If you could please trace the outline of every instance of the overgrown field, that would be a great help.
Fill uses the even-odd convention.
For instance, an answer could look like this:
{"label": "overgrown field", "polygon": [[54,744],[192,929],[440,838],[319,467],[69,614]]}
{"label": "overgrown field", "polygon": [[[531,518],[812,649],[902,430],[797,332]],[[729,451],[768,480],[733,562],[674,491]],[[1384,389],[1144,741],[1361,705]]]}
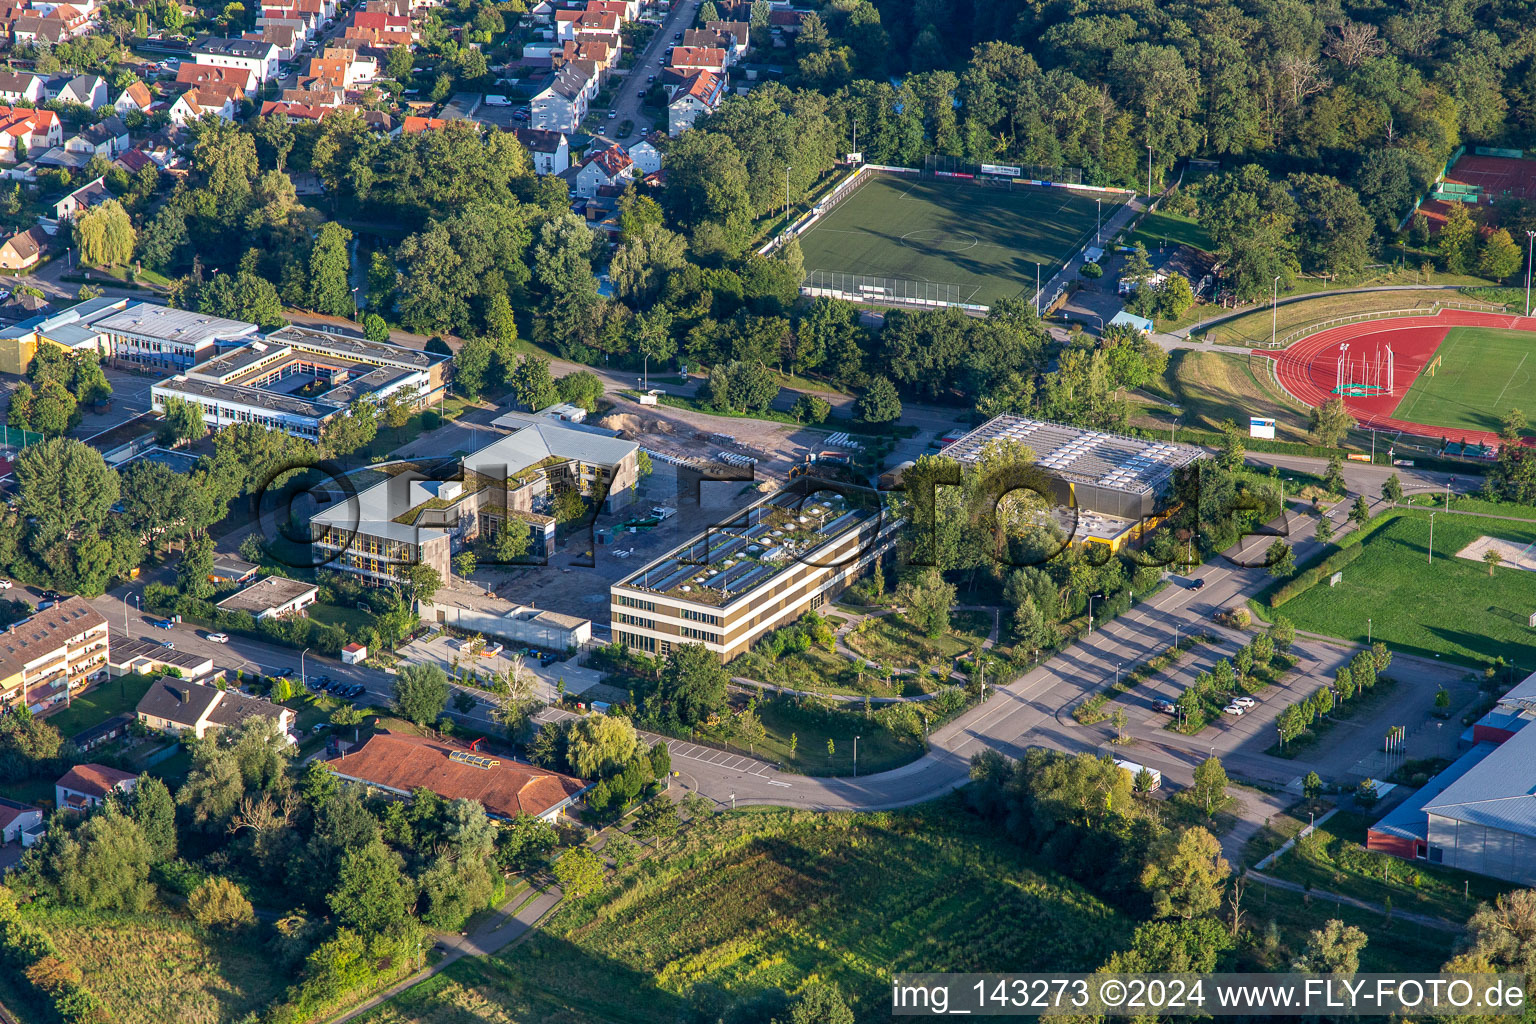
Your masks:
{"label": "overgrown field", "polygon": [[82,970],[84,986],[103,1000],[113,1024],[221,1024],[239,1020],[251,1011],[259,1012],[278,1001],[289,981],[248,937],[242,933],[209,932],[184,919],[151,915],[114,915],[32,907],[26,913]]}
{"label": "overgrown field", "polygon": [[1127,939],[1129,924],[1122,916],[1067,880],[1029,868],[1015,848],[982,823],[958,812],[931,807],[899,814],[833,815],[780,811],[720,815],[675,841],[678,849],[630,868],[605,897],[561,909],[541,932],[483,965],[462,961],[366,1018],[369,1024],[468,1024],[472,1021],[578,1023],[605,1021],[670,1024],[689,1003],[711,1020],[737,1001],[774,988],[793,993],[814,978],[838,983],[862,1020],[874,1018],[891,971],[1091,970]]}

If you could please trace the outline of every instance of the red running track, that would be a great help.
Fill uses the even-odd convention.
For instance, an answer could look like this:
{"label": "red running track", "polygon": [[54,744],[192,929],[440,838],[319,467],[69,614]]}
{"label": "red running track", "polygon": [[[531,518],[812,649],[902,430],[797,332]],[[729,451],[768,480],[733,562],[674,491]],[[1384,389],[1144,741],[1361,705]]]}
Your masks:
{"label": "red running track", "polygon": [[[1338,362],[1341,348],[1345,343],[1356,368],[1354,378],[1359,378],[1360,355],[1374,365],[1389,345],[1394,355],[1393,393],[1370,396],[1339,396],[1359,423],[1377,429],[1395,429],[1422,436],[1498,446],[1497,434],[1490,431],[1464,431],[1395,419],[1391,414],[1453,326],[1470,326],[1536,331],[1536,317],[1445,309],[1434,315],[1391,318],[1338,326],[1314,334],[1278,352],[1261,351],[1276,361],[1276,375],[1282,387],[1293,397],[1312,408],[1328,401],[1338,383]],[[1525,444],[1536,444],[1536,438],[1526,438]]]}

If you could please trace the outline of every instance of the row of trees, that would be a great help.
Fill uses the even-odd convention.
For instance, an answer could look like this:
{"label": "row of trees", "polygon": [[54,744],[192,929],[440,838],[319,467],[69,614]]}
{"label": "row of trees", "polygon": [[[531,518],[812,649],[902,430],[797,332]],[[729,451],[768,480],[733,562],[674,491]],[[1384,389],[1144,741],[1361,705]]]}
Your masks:
{"label": "row of trees", "polygon": [[1276,718],[1276,727],[1282,747],[1297,739],[1318,719],[1327,717],[1335,708],[1374,688],[1382,673],[1390,664],[1392,655],[1383,643],[1376,642],[1370,650],[1360,652],[1346,665],[1337,670],[1334,685],[1321,687],[1305,699],[1287,706]]}

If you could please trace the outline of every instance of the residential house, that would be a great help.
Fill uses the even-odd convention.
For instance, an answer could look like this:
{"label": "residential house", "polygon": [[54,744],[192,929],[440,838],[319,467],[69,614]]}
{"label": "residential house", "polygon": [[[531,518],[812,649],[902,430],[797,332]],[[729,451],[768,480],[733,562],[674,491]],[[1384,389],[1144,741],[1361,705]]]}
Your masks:
{"label": "residential house", "polygon": [[628,152],[639,175],[648,176],[661,170],[662,164],[662,155],[652,138],[647,137],[629,148]]}
{"label": "residential house", "polygon": [[708,71],[722,76],[726,66],[726,49],[719,47],[701,47],[675,46],[671,48],[668,66],[683,72],[696,71]]}
{"label": "residential house", "polygon": [[510,821],[527,814],[551,822],[588,787],[582,780],[506,758],[490,756],[478,750],[478,741],[465,745],[450,741],[381,731],[373,734],[367,741],[322,764],[341,779],[408,800],[417,789],[429,789],[444,800],[471,799],[483,805],[487,817],[500,821]]}
{"label": "residential house", "polygon": [[71,220],[82,211],[101,202],[114,197],[105,185],[103,177],[99,177],[68,194],[55,203],[55,218],[62,223]]}
{"label": "residential house", "polygon": [[109,87],[104,77],[93,75],[80,75],[71,79],[60,88],[55,98],[60,102],[80,104],[93,110],[108,103],[109,99]]}
{"label": "residential house", "polygon": [[772,31],[786,35],[796,35],[800,32],[805,12],[784,7],[775,7],[769,14],[769,27]]}
{"label": "residential house", "polygon": [[142,82],[134,82],[120,92],[113,104],[114,109],[120,114],[125,114],[132,110],[136,110],[147,114],[153,104],[153,97],[148,87]]}
{"label": "residential house", "polygon": [[99,155],[110,160],[129,149],[130,141],[128,128],[121,118],[114,114],[98,123],[75,132],[64,139],[63,146],[66,151],[83,154],[89,157]]}
{"label": "residential house", "polygon": [[233,90],[223,91],[216,85],[200,88],[193,88],[180,95],[170,108],[169,115],[172,123],[183,126],[204,116],[213,116],[225,121],[233,121],[235,113]]}
{"label": "residential house", "polygon": [[298,26],[291,24],[268,24],[259,27],[258,31],[242,33],[242,39],[269,43],[277,48],[277,58],[279,62],[289,62],[295,59],[300,47],[304,45],[306,37]]}
{"label": "residential house", "polygon": [[0,798],[0,844],[22,841],[23,832],[41,826],[43,819],[42,812],[39,808],[8,799]]}
{"label": "residential house", "polygon": [[206,36],[197,40],[191,48],[196,63],[249,70],[258,85],[276,76],[280,70],[277,47],[271,43],[259,40],[235,39]]}
{"label": "residential house", "polygon": [[535,173],[540,175],[559,174],[570,168],[570,153],[567,135],[559,131],[519,127],[516,131],[517,138],[528,149]]}
{"label": "residential house", "polygon": [[587,157],[580,165],[576,178],[576,194],[581,197],[591,198],[597,195],[600,189],[607,187],[619,187],[633,179],[635,171],[634,162],[621,145],[615,145]]}
{"label": "residential house", "polygon": [[706,23],[706,28],[730,36],[732,40],[731,45],[736,61],[745,56],[750,48],[750,22],[730,20],[714,20]]}
{"label": "residential house", "polygon": [[403,120],[400,129],[403,134],[414,134],[429,131],[443,130],[450,123],[446,119],[416,116],[407,116]]}
{"label": "residential house", "polygon": [[12,39],[17,46],[27,43],[45,43],[51,45],[56,45],[69,39],[69,33],[66,25],[61,19],[28,15],[16,19],[12,27]]}
{"label": "residential house", "polygon": [[0,161],[15,162],[32,153],[40,153],[62,142],[62,123],[54,111],[32,108],[14,108],[0,107]]}
{"label": "residential house", "polygon": [[617,63],[620,51],[604,39],[584,36],[565,41],[558,59],[553,66],[561,66],[585,62],[588,72],[603,76]]}
{"label": "residential house", "polygon": [[21,271],[38,264],[43,248],[43,231],[34,227],[9,237],[0,247],[0,269],[11,271]]}
{"label": "residential house", "polygon": [[378,63],[375,58],[362,56],[355,50],[339,47],[326,47],[321,56],[310,59],[308,73],[310,77],[332,88],[346,90],[354,89],[361,84],[375,80],[378,76]]}
{"label": "residential house", "polygon": [[[281,116],[291,124],[318,122],[337,108],[328,104],[322,105],[286,99],[279,101],[265,101],[260,109],[261,116]],[[296,89],[287,92],[297,92]]]}
{"label": "residential house", "polygon": [[119,154],[113,162],[131,176],[137,175],[146,166],[151,166],[153,162],[146,152],[137,148],[131,148]]}
{"label": "residential house", "polygon": [[575,67],[566,67],[559,70],[546,88],[534,95],[530,103],[530,127],[570,134],[575,132],[587,115],[591,100],[598,90],[596,80]]}
{"label": "residential house", "polygon": [[683,48],[694,49],[721,49],[724,53],[724,63],[728,65],[734,62],[736,56],[734,36],[721,30],[705,28],[685,30],[681,43]]}
{"label": "residential house", "polygon": [[690,128],[699,116],[717,109],[723,97],[725,84],[724,77],[708,71],[701,71],[692,75],[686,80],[687,84],[675,92],[668,106],[668,134],[675,137]]}
{"label": "residential house", "polygon": [[176,81],[178,85],[189,87],[202,87],[212,85],[233,87],[245,95],[252,95],[260,83],[249,68],[199,63],[185,62],[178,67]]}
{"label": "residential house", "polygon": [[55,804],[58,809],[86,811],[100,805],[114,792],[126,794],[131,792],[136,784],[137,778],[134,774],[100,764],[89,763],[74,766],[55,782]]}
{"label": "residential house", "polygon": [[35,104],[43,101],[46,97],[46,88],[45,79],[40,75],[23,72],[0,71],[0,101],[8,105],[23,101]]}
{"label": "residential house", "polygon": [[281,705],[250,697],[236,691],[165,676],[154,682],[135,708],[138,719],[149,729],[173,733],[189,733],[201,739],[210,731],[237,726],[250,718],[264,718],[272,721],[289,742],[296,742],[292,732],[295,719],[293,711]]}
{"label": "residential house", "polygon": [[69,597],[54,606],[10,625],[0,635],[0,707],[10,708],[23,704],[39,712],[107,675],[108,639],[107,621],[81,597]]}
{"label": "residential house", "polygon": [[130,637],[114,639],[109,652],[109,673],[114,679],[131,674],[150,676],[165,674],[174,669],[181,679],[189,681],[212,681],[215,677],[222,680],[224,673],[216,669],[210,656],[165,647],[157,641]]}

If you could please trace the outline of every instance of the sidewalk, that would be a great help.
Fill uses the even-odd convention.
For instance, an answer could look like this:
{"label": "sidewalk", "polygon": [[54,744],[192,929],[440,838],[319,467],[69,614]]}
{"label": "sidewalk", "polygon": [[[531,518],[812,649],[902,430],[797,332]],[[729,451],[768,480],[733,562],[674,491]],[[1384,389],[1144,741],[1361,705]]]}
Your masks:
{"label": "sidewalk", "polygon": [[530,902],[527,890],[521,890],[466,936],[456,939],[446,955],[439,962],[410,976],[355,1007],[329,1019],[326,1024],[344,1024],[361,1016],[405,991],[440,972],[462,957],[490,955],[522,939],[557,906],[562,896],[558,889],[551,887],[539,893]]}

